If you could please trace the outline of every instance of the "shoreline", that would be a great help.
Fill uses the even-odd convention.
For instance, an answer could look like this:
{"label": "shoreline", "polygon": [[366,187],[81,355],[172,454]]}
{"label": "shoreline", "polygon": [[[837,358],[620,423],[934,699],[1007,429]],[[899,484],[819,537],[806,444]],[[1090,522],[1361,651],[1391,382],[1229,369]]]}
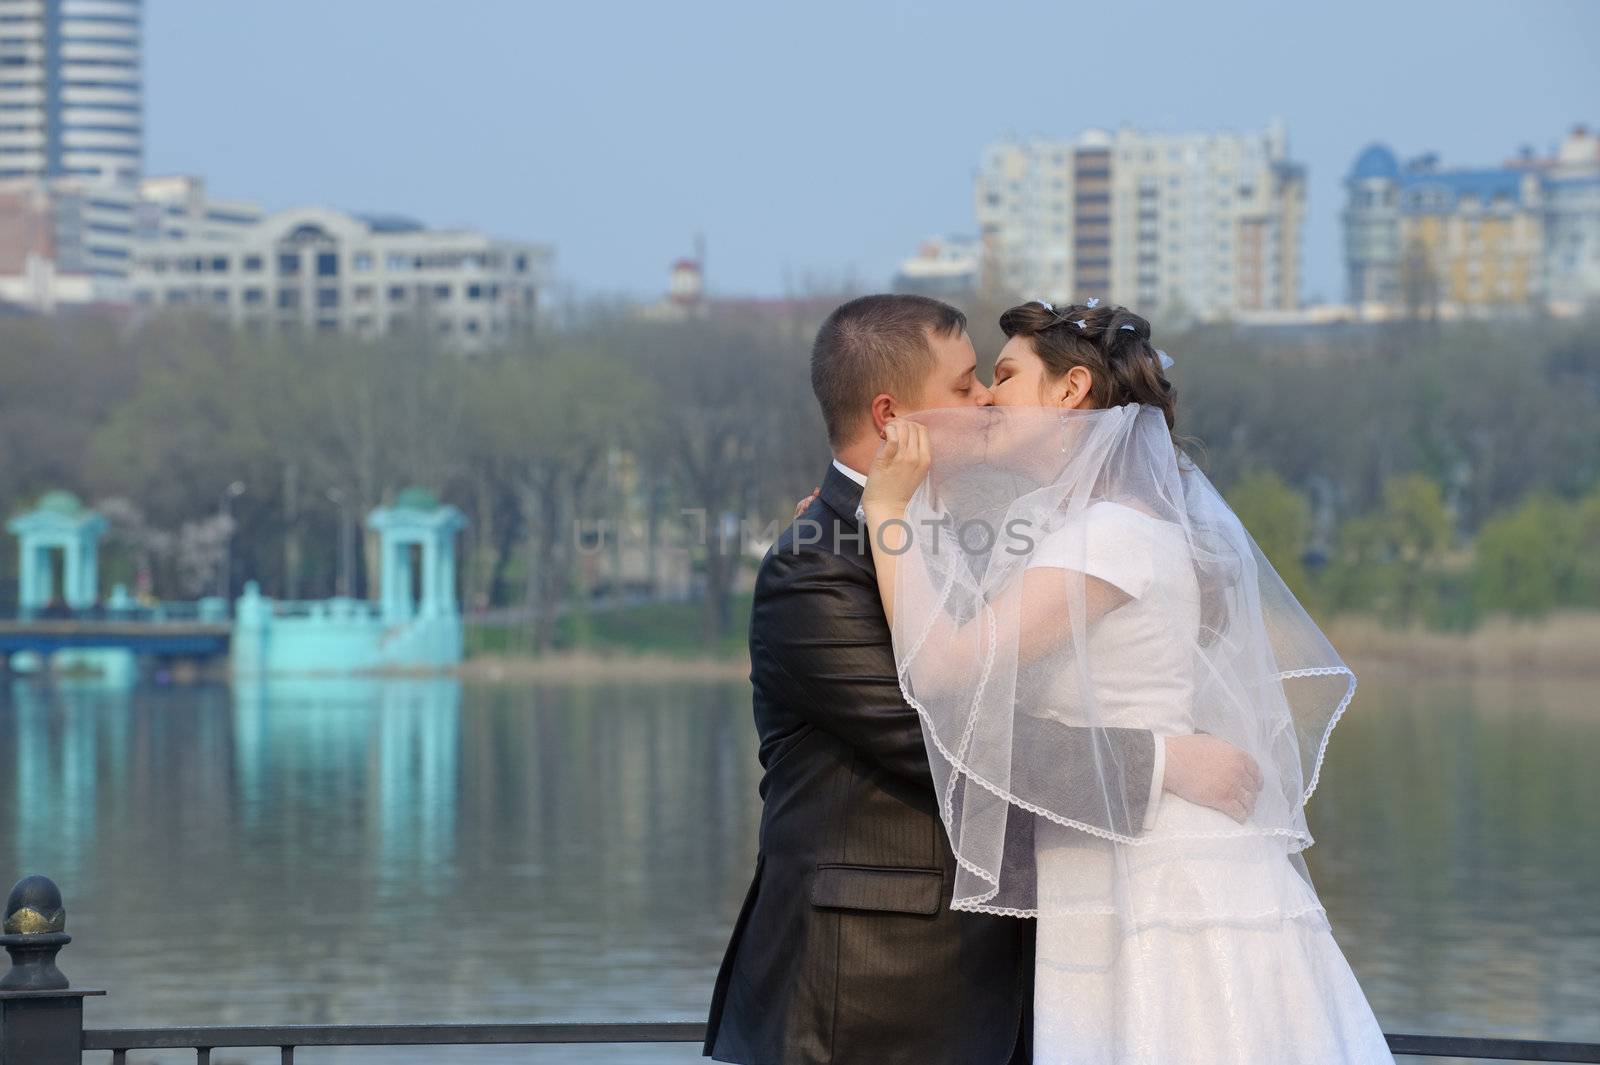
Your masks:
{"label": "shoreline", "polygon": [[[1533,623],[1494,618],[1471,633],[1442,633],[1416,629],[1395,630],[1363,616],[1335,618],[1323,629],[1335,648],[1359,675],[1541,678],[1582,680],[1600,678],[1600,610],[1561,613]],[[651,652],[588,650],[534,655],[480,654],[465,660],[455,673],[464,680],[478,682],[632,683],[746,681],[750,667],[745,654],[685,656]]]}
{"label": "shoreline", "polygon": [[1568,611],[1536,621],[1519,621],[1495,617],[1469,633],[1445,633],[1416,629],[1390,629],[1367,617],[1334,617],[1323,629],[1336,650],[1360,674],[1362,666],[1376,672],[1423,676],[1436,675],[1527,678],[1531,676],[1568,679],[1600,678],[1600,611]]}
{"label": "shoreline", "polygon": [[654,652],[631,652],[563,651],[540,655],[517,656],[498,654],[482,654],[466,659],[455,672],[464,681],[494,683],[516,681],[583,683],[606,682],[626,683],[744,681],[748,679],[749,665],[747,656],[677,656]]}

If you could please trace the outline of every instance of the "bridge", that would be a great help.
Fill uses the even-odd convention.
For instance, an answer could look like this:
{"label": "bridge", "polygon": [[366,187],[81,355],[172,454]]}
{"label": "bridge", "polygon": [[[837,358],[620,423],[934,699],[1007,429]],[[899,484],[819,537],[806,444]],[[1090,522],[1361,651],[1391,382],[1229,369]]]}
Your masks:
{"label": "bridge", "polygon": [[207,658],[228,656],[232,627],[229,621],[123,619],[69,618],[0,620],[0,656],[28,651],[45,657],[62,650],[108,649],[126,650],[138,656],[161,658]]}

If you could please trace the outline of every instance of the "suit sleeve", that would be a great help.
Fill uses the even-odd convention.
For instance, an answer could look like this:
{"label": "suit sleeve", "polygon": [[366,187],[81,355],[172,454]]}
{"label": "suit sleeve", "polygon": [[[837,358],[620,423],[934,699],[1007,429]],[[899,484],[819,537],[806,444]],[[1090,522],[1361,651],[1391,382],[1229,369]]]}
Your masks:
{"label": "suit sleeve", "polygon": [[765,561],[758,582],[751,620],[752,677],[772,690],[793,692],[788,703],[798,716],[862,752],[889,771],[927,787],[933,786],[919,719],[901,695],[888,628],[876,590],[867,573],[830,553],[774,551]]}
{"label": "suit sleeve", "polygon": [[[932,780],[920,719],[901,694],[889,630],[875,584],[867,572],[830,553],[773,552],[764,563],[756,591],[751,624],[752,675],[757,683],[794,694],[788,703],[797,715],[862,752],[889,771],[930,788]],[[1081,809],[1063,812],[1074,818],[1124,834],[1137,834],[1143,825],[1153,783],[1155,739],[1149,731],[1117,728],[1087,729],[1019,713],[1015,727],[1036,732],[1037,741],[1085,748],[1085,755],[1117,767],[1126,792],[1122,801],[1107,801],[1103,795],[1086,793]]]}

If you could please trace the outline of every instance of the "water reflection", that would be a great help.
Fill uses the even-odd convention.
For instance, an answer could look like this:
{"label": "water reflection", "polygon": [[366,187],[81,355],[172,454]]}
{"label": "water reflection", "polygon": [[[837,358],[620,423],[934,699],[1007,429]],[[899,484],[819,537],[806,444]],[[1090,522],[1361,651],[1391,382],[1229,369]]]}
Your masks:
{"label": "water reflection", "polygon": [[1348,724],[1340,724],[1329,750],[1324,794],[1312,799],[1311,824],[1319,842],[1307,855],[1338,935],[1388,1028],[1600,1041],[1600,911],[1592,904],[1600,874],[1600,780],[1600,684],[1588,682],[1458,681],[1365,679]]}
{"label": "water reflection", "polygon": [[461,687],[455,679],[435,678],[400,681],[344,678],[309,680],[255,680],[234,686],[232,694],[233,761],[241,823],[252,831],[285,814],[313,823],[323,814],[327,787],[362,785],[359,798],[341,795],[341,802],[359,801],[370,810],[373,859],[386,876],[414,875],[420,870],[448,867],[453,857],[458,783]]}
{"label": "water reflection", "polygon": [[[605,687],[463,687],[454,680],[265,681],[243,686],[112,690],[18,681],[0,693],[0,878],[45,871],[63,884],[75,940],[61,960],[74,981],[111,992],[88,1006],[90,1025],[388,1022],[427,1020],[698,1019],[751,866],[759,807],[747,689],[741,684]],[[1311,823],[1320,843],[1308,855],[1337,932],[1389,1029],[1600,1039],[1600,914],[1591,903],[1600,868],[1597,687],[1368,680],[1334,741]],[[328,1052],[305,1056],[319,1062],[697,1061],[693,1048],[477,1049]],[[216,1054],[217,1062],[277,1061],[266,1051]]]}

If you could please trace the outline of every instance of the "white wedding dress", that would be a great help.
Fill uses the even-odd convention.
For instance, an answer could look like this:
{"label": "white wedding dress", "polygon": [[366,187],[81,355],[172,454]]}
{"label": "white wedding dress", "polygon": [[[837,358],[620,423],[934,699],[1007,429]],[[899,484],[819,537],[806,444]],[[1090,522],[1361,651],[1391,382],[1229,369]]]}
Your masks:
{"label": "white wedding dress", "polygon": [[[1035,838],[1038,896],[1034,1053],[1035,1065],[1362,1065],[1393,1062],[1377,1021],[1335,940],[1300,860],[1285,835],[1242,834],[1229,816],[1162,794],[1135,846],[1039,819]],[[1201,625],[1195,579],[1178,527],[1115,502],[1090,505],[1081,520],[1044,538],[1028,565],[1062,568],[1064,560],[1119,589],[1130,598],[1089,626],[1086,645],[1093,662],[1098,724],[1150,729],[1160,736],[1192,733],[1193,669],[1186,641],[1172,635]],[[1073,684],[1071,661],[1063,661],[1053,676]]]}

